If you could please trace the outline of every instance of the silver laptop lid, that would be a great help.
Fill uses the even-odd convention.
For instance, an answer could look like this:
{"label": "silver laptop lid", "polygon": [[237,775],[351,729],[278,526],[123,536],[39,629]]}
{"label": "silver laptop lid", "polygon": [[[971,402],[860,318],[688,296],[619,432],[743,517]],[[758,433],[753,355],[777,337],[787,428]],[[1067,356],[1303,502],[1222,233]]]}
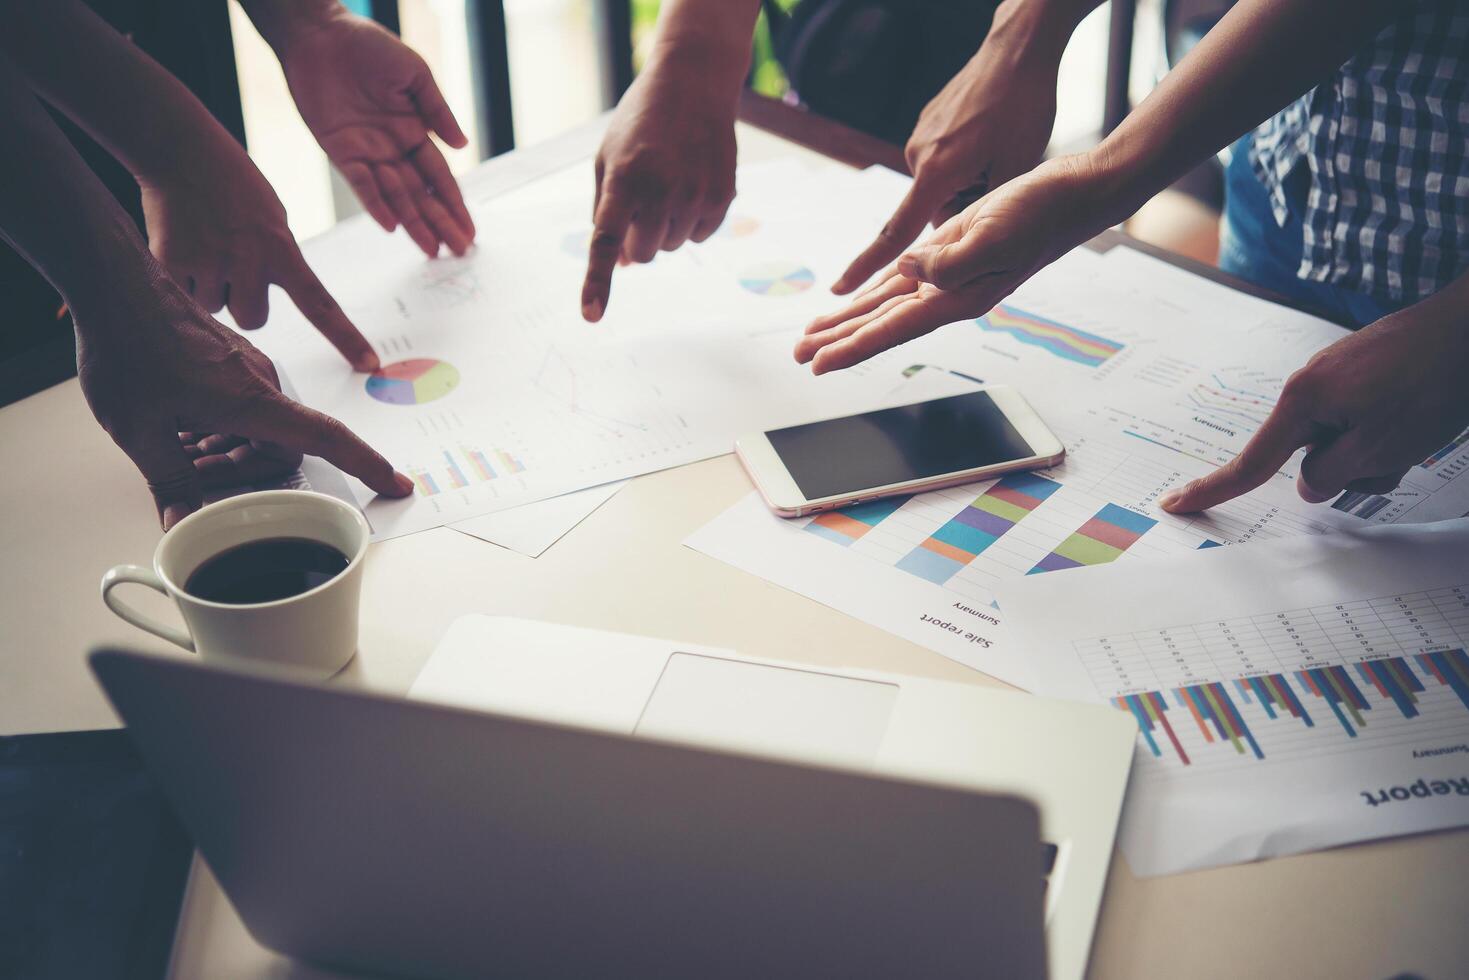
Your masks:
{"label": "silver laptop lid", "polygon": [[1044,975],[1038,821],[1033,805],[1020,800],[712,752],[304,683],[264,669],[219,667],[117,651],[99,651],[90,658],[94,671],[252,935],[277,951],[321,964],[411,976],[649,976],[1038,977]]}

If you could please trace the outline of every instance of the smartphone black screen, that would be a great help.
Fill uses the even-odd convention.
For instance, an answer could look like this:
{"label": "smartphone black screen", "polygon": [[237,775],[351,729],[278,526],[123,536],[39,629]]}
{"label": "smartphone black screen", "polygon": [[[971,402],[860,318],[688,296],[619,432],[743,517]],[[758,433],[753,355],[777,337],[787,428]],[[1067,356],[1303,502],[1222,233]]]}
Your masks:
{"label": "smartphone black screen", "polygon": [[766,435],[806,499],[817,499],[1035,456],[1034,451],[987,392],[979,391],[917,404],[775,430]]}

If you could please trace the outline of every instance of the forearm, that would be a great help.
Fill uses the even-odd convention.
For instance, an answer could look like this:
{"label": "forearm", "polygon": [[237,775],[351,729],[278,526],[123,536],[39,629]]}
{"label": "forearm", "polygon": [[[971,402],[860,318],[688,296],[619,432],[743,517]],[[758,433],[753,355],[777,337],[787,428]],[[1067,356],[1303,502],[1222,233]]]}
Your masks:
{"label": "forearm", "polygon": [[1068,41],[1081,21],[1105,0],[1004,0],[996,9],[990,30],[976,58],[992,57],[998,53],[1019,56],[1042,58],[1058,64]]}
{"label": "forearm", "polygon": [[185,86],[78,0],[49,0],[24,5],[12,12],[0,42],[35,91],[89,133],[141,181],[148,182],[181,171],[180,157],[215,140],[231,141],[231,137]]}
{"label": "forearm", "polygon": [[646,69],[653,70],[663,63],[681,63],[694,65],[720,83],[732,86],[731,95],[736,95],[749,67],[753,32],[761,7],[760,0],[665,0],[658,21]]}
{"label": "forearm", "polygon": [[239,4],[259,32],[279,58],[284,58],[292,42],[303,31],[312,29],[332,19],[349,13],[338,0],[238,0]]}
{"label": "forearm", "polygon": [[[1413,323],[1440,334],[1445,338],[1445,348],[1457,364],[1469,366],[1469,271],[1466,271],[1437,292],[1401,311],[1397,316],[1411,319]],[[1459,386],[1465,403],[1469,405],[1469,386]]]}
{"label": "forearm", "polygon": [[1331,75],[1396,14],[1394,5],[1378,0],[1241,0],[1128,118],[1089,155],[1089,162],[1108,189],[1104,225],[1124,219],[1151,196]]}
{"label": "forearm", "polygon": [[131,219],[115,201],[49,117],[11,62],[0,52],[0,125],[10,137],[6,151],[0,155],[0,234],[56,287],[80,322],[115,299],[119,292],[133,294],[165,280],[167,276],[152,258]]}

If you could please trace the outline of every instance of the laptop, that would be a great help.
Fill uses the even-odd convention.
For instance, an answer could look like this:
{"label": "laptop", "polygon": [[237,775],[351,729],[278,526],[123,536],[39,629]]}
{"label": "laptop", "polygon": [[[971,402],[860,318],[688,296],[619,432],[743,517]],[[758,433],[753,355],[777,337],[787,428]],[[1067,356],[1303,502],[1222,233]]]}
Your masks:
{"label": "laptop", "polygon": [[[108,650],[92,654],[93,669],[245,924],[262,945],[312,963],[380,975],[423,977],[632,975],[645,976],[1044,976],[1046,969],[1044,820],[1034,803],[1010,791],[983,792],[918,772],[902,777],[821,758],[805,763],[737,745],[718,750],[637,725],[631,733],[508,712],[496,713],[310,683],[278,668],[249,664],[222,666]],[[654,720],[688,696],[656,677],[645,704]],[[1075,841],[1058,842],[1052,873],[1073,881]],[[702,661],[710,655],[696,648],[675,654]],[[726,659],[754,670],[784,668]],[[460,621],[456,642],[475,626]]]}
{"label": "laptop", "polygon": [[1037,806],[1041,822],[1049,976],[1060,978],[1083,977],[1112,857],[1118,821],[1138,735],[1132,716],[1109,707],[1057,701],[982,687],[853,669],[826,670],[709,647],[511,617],[467,615],[452,623],[411,688],[410,697],[638,737],[655,738],[794,762],[1017,796]]}

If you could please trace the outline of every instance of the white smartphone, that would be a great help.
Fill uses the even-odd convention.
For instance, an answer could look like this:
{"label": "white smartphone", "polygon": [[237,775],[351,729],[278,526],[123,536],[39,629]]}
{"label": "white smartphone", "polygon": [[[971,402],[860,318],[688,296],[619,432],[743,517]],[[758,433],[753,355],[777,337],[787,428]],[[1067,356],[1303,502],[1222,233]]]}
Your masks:
{"label": "white smartphone", "polygon": [[993,386],[965,394],[743,436],[735,442],[737,455],[772,511],[784,517],[798,517],[884,497],[921,492],[993,478],[1009,472],[1053,466],[1064,458],[1065,447],[1015,389],[1003,386]]}

